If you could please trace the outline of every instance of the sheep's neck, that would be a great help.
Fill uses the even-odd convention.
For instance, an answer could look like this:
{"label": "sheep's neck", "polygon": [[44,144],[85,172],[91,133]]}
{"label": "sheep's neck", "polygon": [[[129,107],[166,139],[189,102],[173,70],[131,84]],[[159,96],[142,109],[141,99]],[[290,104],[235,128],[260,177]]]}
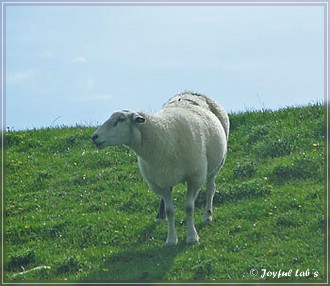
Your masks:
{"label": "sheep's neck", "polygon": [[135,134],[135,138],[134,143],[130,146],[133,151],[140,157],[145,161],[150,163],[154,162],[156,158],[158,158],[166,153],[166,142],[168,137],[166,128],[159,124],[152,122],[153,124],[149,123],[139,129],[139,134]]}

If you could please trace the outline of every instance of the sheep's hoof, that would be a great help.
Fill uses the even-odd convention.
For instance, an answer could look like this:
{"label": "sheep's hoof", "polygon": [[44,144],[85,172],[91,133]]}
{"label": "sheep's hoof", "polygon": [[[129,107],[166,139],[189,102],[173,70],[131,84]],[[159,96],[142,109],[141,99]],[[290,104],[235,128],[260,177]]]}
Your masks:
{"label": "sheep's hoof", "polygon": [[212,220],[212,212],[213,211],[209,210],[205,212],[203,218],[203,223],[206,224],[210,223]]}
{"label": "sheep's hoof", "polygon": [[186,239],[186,243],[189,244],[194,244],[199,242],[199,237],[198,236],[194,236],[192,237],[187,237]]}
{"label": "sheep's hoof", "polygon": [[166,242],[166,246],[173,246],[177,244],[178,242],[178,238],[176,237],[171,239],[167,238]]}
{"label": "sheep's hoof", "polygon": [[155,222],[158,223],[162,223],[162,222],[167,220],[166,216],[165,218],[161,218],[157,217],[156,219],[155,217]]}
{"label": "sheep's hoof", "polygon": [[205,216],[203,219],[203,224],[207,224],[211,222],[212,222],[212,216]]}

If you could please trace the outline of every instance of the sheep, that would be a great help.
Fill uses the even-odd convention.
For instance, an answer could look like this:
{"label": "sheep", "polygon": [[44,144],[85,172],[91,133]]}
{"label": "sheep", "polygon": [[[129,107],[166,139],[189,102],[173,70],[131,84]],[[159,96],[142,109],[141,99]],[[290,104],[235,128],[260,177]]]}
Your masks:
{"label": "sheep", "polygon": [[164,210],[168,223],[166,245],[177,245],[178,239],[175,228],[174,213],[174,205],[172,199],[172,188],[181,183],[186,183],[187,189],[184,207],[187,218],[187,243],[197,243],[199,239],[194,222],[194,203],[201,187],[206,181],[207,194],[205,210],[203,217],[203,223],[212,222],[212,207],[215,190],[215,177],[225,162],[229,132],[229,118],[224,109],[213,100],[207,96],[189,92],[184,92],[174,96],[167,101],[159,112],[153,115],[143,112],[124,110],[114,112],[108,120],[97,130],[92,134],[92,139],[97,148],[102,149],[108,146],[125,144],[137,154],[140,172],[152,191],[161,197],[161,200],[157,217],[165,217]]}

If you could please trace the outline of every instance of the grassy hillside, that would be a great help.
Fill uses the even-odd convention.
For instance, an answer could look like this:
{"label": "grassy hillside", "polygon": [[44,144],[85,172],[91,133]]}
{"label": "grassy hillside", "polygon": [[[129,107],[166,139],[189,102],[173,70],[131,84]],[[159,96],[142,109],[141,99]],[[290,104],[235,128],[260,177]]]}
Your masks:
{"label": "grassy hillside", "polygon": [[[324,162],[325,130],[324,108],[321,104],[306,107],[290,108],[277,111],[251,112],[231,115],[231,130],[227,162],[217,178],[217,190],[214,201],[214,221],[206,227],[201,224],[205,195],[202,189],[196,204],[196,226],[201,240],[199,244],[186,245],[184,241],[186,233],[185,215],[183,210],[184,186],[180,185],[175,188],[176,220],[179,242],[174,248],[164,246],[167,229],[166,222],[158,224],[154,221],[159,201],[155,194],[151,193],[140,175],[135,154],[124,147],[113,147],[99,151],[92,145],[90,137],[95,128],[78,127],[36,130],[7,133],[5,175],[5,276],[6,280],[69,281],[73,280],[142,281],[243,281],[264,280],[276,282],[287,280],[307,282],[324,280],[327,274],[325,270],[325,211]],[[272,277],[272,272],[287,271],[286,277]]]}

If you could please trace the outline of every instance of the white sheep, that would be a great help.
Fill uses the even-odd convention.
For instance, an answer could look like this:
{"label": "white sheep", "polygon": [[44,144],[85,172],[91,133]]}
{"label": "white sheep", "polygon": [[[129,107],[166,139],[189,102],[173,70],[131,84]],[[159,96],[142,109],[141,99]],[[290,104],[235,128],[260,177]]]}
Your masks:
{"label": "white sheep", "polygon": [[168,223],[167,245],[175,245],[178,241],[175,229],[174,214],[174,206],[172,200],[172,187],[180,183],[187,183],[186,201],[184,206],[186,210],[188,231],[186,240],[188,244],[200,241],[194,225],[194,202],[202,185],[207,182],[207,196],[205,212],[203,218],[204,223],[212,221],[212,204],[215,191],[215,177],[225,161],[229,131],[229,121],[227,113],[213,100],[208,97],[194,93],[184,92],[173,97],[165,103],[161,111],[153,115],[142,112],[135,112],[126,110],[114,112],[111,116],[92,136],[93,142],[100,149],[110,145],[128,145],[137,155],[141,173],[151,189],[162,198],[158,217],[163,217],[164,207]]}

